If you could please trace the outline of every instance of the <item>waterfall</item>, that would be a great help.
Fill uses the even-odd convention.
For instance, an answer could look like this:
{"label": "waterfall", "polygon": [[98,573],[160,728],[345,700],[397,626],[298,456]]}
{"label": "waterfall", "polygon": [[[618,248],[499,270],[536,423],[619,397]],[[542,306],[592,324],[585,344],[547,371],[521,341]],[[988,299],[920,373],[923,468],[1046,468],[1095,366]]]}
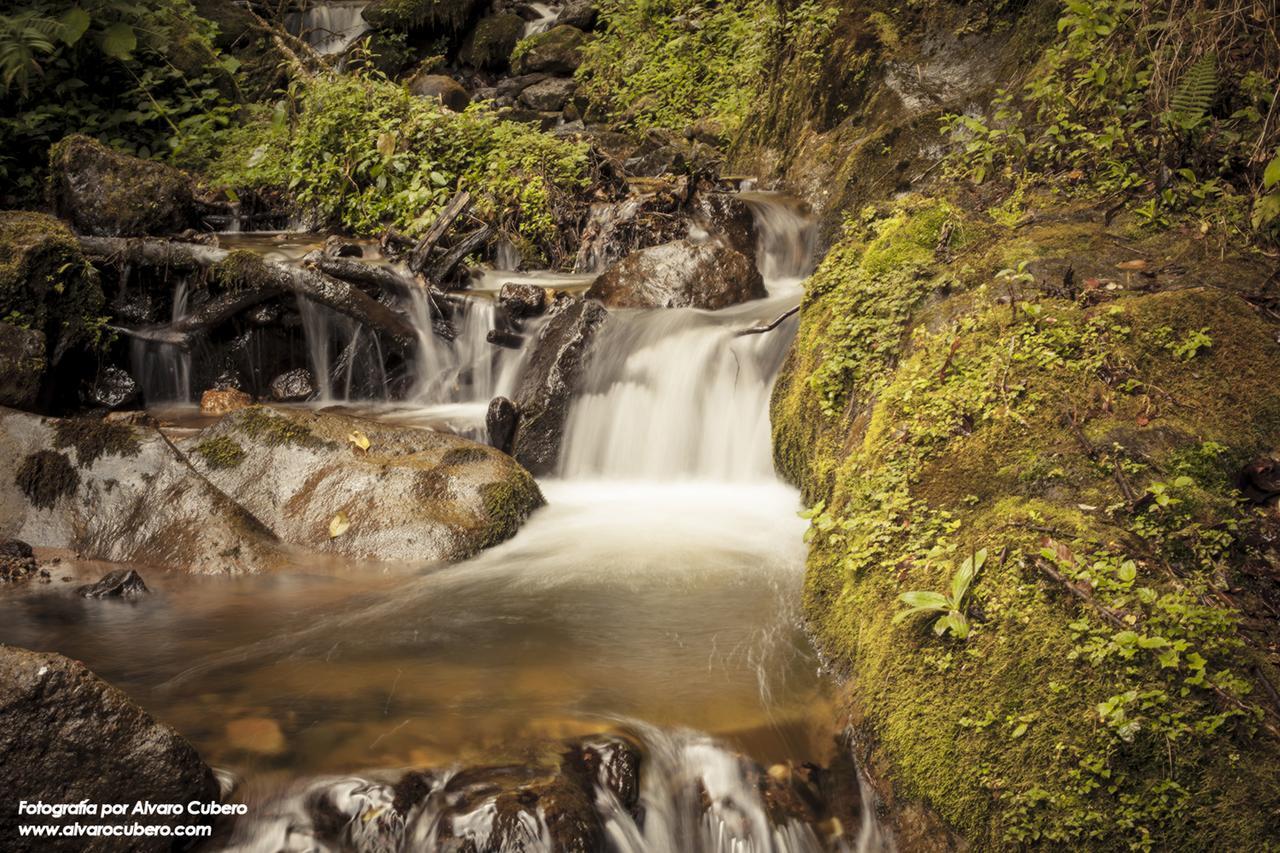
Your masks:
{"label": "waterfall", "polygon": [[[149,342],[140,338],[133,338],[130,343],[131,372],[139,384],[145,401],[149,404],[164,402],[186,403],[192,399],[191,382],[191,370],[192,358],[190,351],[175,345]],[[170,320],[176,322],[189,312],[190,290],[187,280],[181,280],[174,286]]]}
{"label": "waterfall", "polygon": [[526,37],[546,31],[552,26],[559,13],[559,7],[542,2],[533,2],[528,4],[528,8],[537,15],[526,22],[522,37]]}
{"label": "waterfall", "polygon": [[742,329],[773,318],[799,302],[801,279],[811,270],[814,236],[812,223],[794,203],[764,193],[745,197],[755,214],[759,239],[758,264],[770,294],[769,298],[715,312],[680,310],[614,312],[594,345],[583,392],[573,404],[565,437],[560,474],[566,478],[703,479],[722,481],[772,481],[768,403],[772,381],[785,356],[796,321],[792,319],[768,334],[738,335]]}
{"label": "waterfall", "polygon": [[385,362],[378,338],[363,328],[356,321],[300,296],[297,301],[306,343],[308,360],[317,391],[317,400],[321,402],[358,398],[385,399],[389,394]]}
{"label": "waterfall", "polygon": [[309,44],[323,55],[337,55],[345,52],[369,30],[362,15],[369,2],[321,2],[312,4],[306,11],[289,14],[286,18],[286,27],[292,34],[304,37]]}

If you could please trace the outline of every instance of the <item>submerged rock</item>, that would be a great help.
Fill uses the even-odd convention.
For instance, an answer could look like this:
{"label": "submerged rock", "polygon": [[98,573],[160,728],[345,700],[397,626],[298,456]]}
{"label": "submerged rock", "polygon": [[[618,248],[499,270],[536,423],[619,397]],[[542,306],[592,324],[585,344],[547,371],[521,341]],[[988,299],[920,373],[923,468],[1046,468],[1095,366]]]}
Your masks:
{"label": "submerged rock", "polygon": [[526,318],[540,315],[546,310],[547,302],[547,292],[545,288],[534,284],[504,283],[499,291],[498,304],[509,316],[517,318]]}
{"label": "submerged rock", "polygon": [[699,242],[684,239],[634,252],[613,265],[598,277],[587,292],[588,297],[599,300],[611,308],[677,308],[688,307],[714,310],[767,296],[761,275],[750,258],[733,248],[722,237]]}
{"label": "submerged rock", "polygon": [[305,368],[296,368],[276,376],[270,383],[270,392],[273,399],[279,402],[302,402],[311,398],[317,393],[311,372]]}
{"label": "submerged rock", "polygon": [[157,430],[92,420],[64,421],[0,409],[0,443],[11,451],[8,471],[0,471],[0,536],[18,537],[39,546],[71,549],[89,559],[150,564],[196,573],[230,573],[259,571],[285,562],[274,537],[255,519],[203,479]]}
{"label": "submerged rock", "polygon": [[33,550],[30,545],[23,541],[16,539],[0,539],[0,582],[18,582],[26,580],[35,573],[37,566]]}
{"label": "submerged rock", "polygon": [[[157,722],[120,692],[89,672],[83,664],[55,654],[28,651],[11,646],[0,647],[0,789],[24,800],[51,803],[175,803],[215,801],[220,797],[217,780],[190,744],[172,729]],[[160,837],[134,837],[124,846],[117,839],[93,838],[26,840],[19,835],[17,824],[48,822],[63,825],[77,817],[59,819],[20,817],[15,803],[0,811],[0,835],[10,851],[108,851],[126,848],[136,851],[169,851],[173,840]],[[150,825],[193,824],[200,820],[184,814],[119,818],[120,823],[140,822]],[[81,819],[87,823],[113,823],[113,819],[91,816]]]}
{"label": "submerged rock", "polygon": [[21,327],[5,322],[0,322],[0,405],[26,409],[35,408],[46,368],[45,351],[45,335],[40,331]]}
{"label": "submerged rock", "polygon": [[562,439],[570,404],[581,383],[592,341],[609,314],[598,301],[580,298],[562,302],[541,330],[520,380],[515,401],[519,416],[511,451],[519,462],[536,475],[552,472],[559,460]]}
{"label": "submerged rock", "polygon": [[412,77],[408,84],[410,91],[416,96],[437,100],[445,107],[455,112],[462,112],[470,103],[470,96],[465,88],[451,77],[437,74],[419,74]]}
{"label": "submerged rock", "polygon": [[410,561],[462,559],[512,536],[531,511],[544,503],[534,479],[507,455],[456,436],[331,413],[314,413],[257,406],[231,414],[214,426],[178,444],[199,471],[286,543],[360,559]]}
{"label": "submerged rock", "polygon": [[150,591],[141,577],[136,571],[123,569],[112,571],[105,575],[96,583],[79,587],[77,592],[81,597],[90,598],[132,598],[148,594]]}
{"label": "submerged rock", "polygon": [[588,38],[580,29],[566,25],[557,25],[544,32],[529,37],[522,42],[522,52],[512,61],[512,70],[519,75],[540,72],[561,75],[571,75],[582,62],[582,49]]}
{"label": "submerged rock", "polygon": [[86,136],[74,135],[62,140],[51,149],[51,192],[54,205],[59,215],[69,220],[78,232],[98,236],[174,235],[198,224],[192,181],[187,175],[169,166],[119,153]]}

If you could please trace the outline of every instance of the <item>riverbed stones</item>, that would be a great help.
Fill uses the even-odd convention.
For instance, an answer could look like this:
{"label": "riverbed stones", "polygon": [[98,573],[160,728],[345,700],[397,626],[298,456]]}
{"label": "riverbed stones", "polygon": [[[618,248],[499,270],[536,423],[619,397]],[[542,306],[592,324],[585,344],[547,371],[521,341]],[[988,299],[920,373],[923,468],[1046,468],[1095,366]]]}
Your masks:
{"label": "riverbed stones", "polygon": [[569,25],[557,25],[544,32],[529,37],[521,42],[522,50],[512,62],[512,70],[519,75],[535,72],[544,72],[556,75],[571,75],[583,61],[582,49],[588,38],[582,30]]}
{"label": "riverbed stones", "polygon": [[115,598],[130,599],[147,595],[150,591],[143,579],[134,569],[121,569],[109,572],[94,584],[84,585],[78,588],[77,592],[81,597],[95,599]]}
{"label": "riverbed stones", "polygon": [[0,539],[0,583],[9,583],[20,582],[28,579],[36,572],[37,564],[33,550],[30,545],[23,541],[16,539]]}
{"label": "riverbed stones", "polygon": [[611,308],[695,308],[715,310],[767,296],[762,278],[752,259],[735,249],[723,238],[717,237],[699,241],[687,238],[633,252],[611,266],[595,280],[586,295]]}
{"label": "riverbed stones", "polygon": [[305,368],[296,368],[280,374],[272,380],[269,387],[272,399],[278,402],[303,402],[313,397],[317,393],[311,372]]}
{"label": "riverbed stones", "polygon": [[571,401],[581,385],[592,343],[608,315],[606,308],[593,299],[565,299],[553,308],[551,317],[540,331],[520,380],[515,400],[519,416],[511,451],[519,462],[536,475],[553,472],[560,457],[562,440]]}
{"label": "riverbed stones", "polygon": [[0,408],[0,444],[7,452],[0,459],[0,537],[19,538],[35,546],[70,549],[88,559],[150,564],[192,573],[217,574],[260,571],[281,565],[285,559],[274,536],[254,518],[208,483],[156,429],[84,420],[73,423]]}
{"label": "riverbed stones", "polygon": [[577,89],[577,81],[571,78],[552,77],[534,84],[523,90],[518,99],[520,103],[534,110],[546,112],[561,111]]}
{"label": "riverbed stones", "polygon": [[198,224],[192,180],[176,169],[154,161],[141,159],[117,152],[86,136],[72,134],[51,148],[51,195],[57,214],[69,220],[79,233],[97,236],[131,236],[175,234]]}
{"label": "riverbed stones", "polygon": [[532,477],[509,457],[493,449],[450,434],[395,425],[334,413],[256,406],[232,414],[198,434],[177,443],[198,471],[287,544],[363,560],[396,561],[458,560],[510,537],[543,499]]}
{"label": "riverbed stones", "polygon": [[[17,799],[55,803],[132,803],[139,800],[159,803],[215,802],[219,797],[218,781],[190,744],[172,729],[157,722],[115,688],[95,676],[82,664],[56,654],[29,651],[11,646],[0,646],[0,788],[14,801],[0,812],[0,837],[5,838],[5,849],[21,853],[28,851],[110,851],[122,849],[117,838],[24,839],[18,834],[17,824],[41,822],[17,815]],[[133,837],[126,846],[133,851],[168,851],[173,839]],[[182,814],[169,816],[153,815],[136,821],[152,825],[193,824],[201,819]],[[81,822],[106,823],[112,820],[87,815]],[[54,823],[63,824],[78,819],[70,816]]]}

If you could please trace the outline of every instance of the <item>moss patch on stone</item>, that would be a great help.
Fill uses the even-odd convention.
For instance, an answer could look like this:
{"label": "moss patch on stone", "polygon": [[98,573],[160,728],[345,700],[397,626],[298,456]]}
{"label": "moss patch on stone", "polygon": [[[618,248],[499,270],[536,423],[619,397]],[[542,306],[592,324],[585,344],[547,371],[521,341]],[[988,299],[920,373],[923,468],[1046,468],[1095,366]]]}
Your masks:
{"label": "moss patch on stone", "polygon": [[[846,700],[874,774],[892,780],[895,798],[925,802],[980,850],[1048,846],[1107,849],[1272,849],[1280,844],[1280,740],[1272,733],[1279,717],[1263,681],[1280,685],[1274,648],[1280,628],[1250,591],[1264,585],[1276,521],[1241,503],[1231,484],[1242,463],[1280,445],[1280,354],[1275,328],[1232,292],[1201,286],[1221,262],[1204,246],[1198,258],[1182,254],[1185,239],[1143,232],[1117,249],[1113,234],[1078,217],[1046,215],[1034,229],[1003,229],[943,201],[908,199],[854,222],[807,287],[798,338],[776,387],[772,410],[777,467],[801,486],[814,509],[803,605],[816,643],[845,680]],[[907,590],[946,591],[961,560],[983,548],[989,555],[965,607],[973,629],[966,640],[935,636],[924,618],[893,624]],[[1098,277],[1026,272],[1020,261],[1093,256]],[[1111,260],[1145,258],[1151,277],[1126,274]]]}
{"label": "moss patch on stone", "polygon": [[310,428],[300,421],[286,416],[274,414],[264,407],[253,406],[233,415],[233,428],[252,440],[261,441],[273,446],[290,445],[307,448],[317,448],[326,446],[327,442],[314,434]]}
{"label": "moss patch on stone", "polygon": [[510,480],[485,484],[481,488],[481,496],[489,522],[488,534],[479,547],[483,548],[498,544],[514,535],[533,509],[545,505],[545,500],[533,476],[520,468]]}
{"label": "moss patch on stone", "polygon": [[379,0],[364,10],[364,18],[373,28],[405,32],[427,31],[447,34],[459,31],[469,21],[476,6],[475,0]]}
{"label": "moss patch on stone", "polygon": [[61,449],[75,447],[78,466],[82,468],[91,465],[104,455],[133,456],[139,452],[140,444],[133,429],[127,425],[110,423],[93,418],[66,418],[54,422],[54,447]]}
{"label": "moss patch on stone", "polygon": [[239,465],[245,458],[246,454],[242,446],[232,438],[228,436],[217,436],[201,442],[196,446],[196,450],[211,469],[217,470],[233,468]]}
{"label": "moss patch on stone", "polygon": [[15,482],[35,507],[50,510],[61,496],[74,494],[80,483],[79,473],[65,454],[50,450],[43,450],[25,456],[16,473]]}

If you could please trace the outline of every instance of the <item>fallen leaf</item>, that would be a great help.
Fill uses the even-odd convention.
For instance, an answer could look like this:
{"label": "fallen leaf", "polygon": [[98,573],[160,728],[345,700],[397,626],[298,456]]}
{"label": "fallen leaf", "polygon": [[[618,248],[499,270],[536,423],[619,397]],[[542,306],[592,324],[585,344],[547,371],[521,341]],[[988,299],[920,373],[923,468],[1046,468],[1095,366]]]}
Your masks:
{"label": "fallen leaf", "polygon": [[1084,280],[1084,288],[1086,291],[1098,289],[1102,286],[1102,281],[1099,279],[1090,277]]}
{"label": "fallen leaf", "polygon": [[349,529],[350,525],[350,521],[345,512],[339,511],[333,518],[329,525],[329,534],[331,539],[339,537]]}
{"label": "fallen leaf", "polygon": [[1140,270],[1145,269],[1148,265],[1148,261],[1141,259],[1135,259],[1117,264],[1117,268],[1123,270]]}
{"label": "fallen leaf", "polygon": [[348,436],[348,441],[354,445],[362,451],[367,451],[370,447],[370,441],[366,435],[360,430],[353,430]]}
{"label": "fallen leaf", "polygon": [[1137,417],[1136,422],[1139,427],[1144,427],[1150,424],[1150,420],[1146,415],[1141,415]]}

